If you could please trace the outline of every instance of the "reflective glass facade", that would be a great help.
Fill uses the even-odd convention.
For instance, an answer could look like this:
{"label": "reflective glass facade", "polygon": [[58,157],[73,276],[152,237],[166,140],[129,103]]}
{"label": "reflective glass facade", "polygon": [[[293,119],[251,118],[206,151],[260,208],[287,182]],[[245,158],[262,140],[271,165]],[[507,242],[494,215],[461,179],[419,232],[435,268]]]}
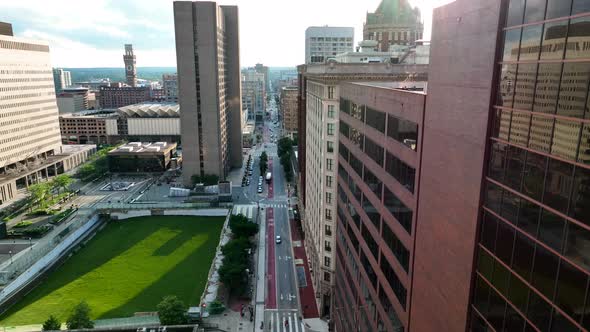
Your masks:
{"label": "reflective glass facade", "polygon": [[472,331],[585,331],[590,329],[590,302],[588,296],[590,269],[590,105],[589,93],[590,73],[590,0],[510,0],[503,32],[503,48],[498,65],[497,95],[493,109],[487,172],[484,177],[485,186],[473,289],[470,327]]}

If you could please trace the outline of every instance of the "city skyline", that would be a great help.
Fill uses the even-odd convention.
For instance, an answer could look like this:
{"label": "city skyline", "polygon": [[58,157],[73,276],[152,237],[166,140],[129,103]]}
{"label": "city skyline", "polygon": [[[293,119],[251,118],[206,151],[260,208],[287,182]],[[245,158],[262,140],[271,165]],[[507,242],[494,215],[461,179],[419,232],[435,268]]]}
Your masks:
{"label": "city skyline", "polygon": [[[16,2],[7,2],[0,4],[0,21],[11,21],[16,34],[22,37],[45,40],[49,43],[51,51],[51,62],[54,67],[81,68],[122,67],[121,50],[124,44],[133,44],[136,51],[138,67],[176,66],[172,1],[127,1],[123,2],[93,1],[91,5],[87,1],[67,2],[60,0],[46,3],[36,0],[27,0]],[[326,0],[321,2],[301,1],[293,5],[263,0],[224,0],[221,5],[240,5],[241,61],[243,67],[252,66],[257,63],[263,63],[269,66],[295,66],[304,62],[304,43],[305,29],[310,26],[352,26],[355,30],[355,46],[362,38],[362,29],[366,13],[376,9],[380,1],[353,2],[344,7],[336,0]],[[410,0],[411,5],[420,7],[425,25],[425,40],[430,38],[432,9],[454,0]],[[289,17],[298,18],[290,25],[285,23],[285,16],[281,13],[289,13]],[[338,7],[339,14],[326,17],[324,13]],[[273,47],[264,47],[265,41],[272,41]],[[295,49],[285,54],[284,49]],[[281,25],[281,29],[272,28]]]}

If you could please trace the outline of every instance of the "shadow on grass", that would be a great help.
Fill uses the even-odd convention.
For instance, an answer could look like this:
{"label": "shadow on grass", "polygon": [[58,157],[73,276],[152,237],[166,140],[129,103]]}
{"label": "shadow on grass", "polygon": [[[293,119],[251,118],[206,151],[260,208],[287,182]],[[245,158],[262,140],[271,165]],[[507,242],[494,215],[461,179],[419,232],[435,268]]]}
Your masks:
{"label": "shadow on grass", "polygon": [[[200,297],[205,288],[209,270],[215,254],[215,250],[219,242],[219,236],[223,223],[223,218],[219,220],[212,219],[202,222],[203,228],[198,231],[211,233],[204,244],[180,262],[171,270],[136,296],[132,298],[127,302],[101,315],[98,319],[132,316],[135,312],[156,311],[157,304],[167,295],[176,295],[187,307],[199,305]],[[156,250],[161,254],[165,252],[172,252],[196,234],[189,234],[184,236],[180,234]],[[172,242],[174,240],[179,242]]]}
{"label": "shadow on grass", "polygon": [[[174,251],[174,243],[178,247],[193,235],[217,229],[216,235],[207,240],[206,247],[212,246],[213,256],[215,246],[217,245],[219,232],[223,224],[223,218],[210,218],[199,220],[200,228],[188,231],[184,219],[192,219],[196,217],[184,217],[180,216],[164,222],[157,217],[153,217],[148,220],[141,218],[135,218],[120,222],[111,222],[92,239],[82,250],[75,254],[60,267],[49,275],[40,285],[0,316],[0,321],[13,315],[20,310],[32,304],[86,274],[98,268],[112,259],[130,249],[135,245],[163,227],[180,231],[179,235],[174,237],[181,243],[168,241],[153,253],[163,255]],[[178,281],[186,271],[182,269],[175,269],[170,273],[174,277],[168,281],[175,293],[186,293],[186,284]],[[203,251],[199,250],[189,256],[196,260],[195,256],[204,256]],[[161,297],[158,293],[159,298],[155,303],[151,302],[149,308],[155,308]],[[125,303],[117,308],[126,308]],[[207,266],[205,274],[206,279],[209,266]],[[187,258],[180,264],[186,264]],[[183,300],[189,296],[182,296]],[[171,217],[161,217],[167,219]]]}

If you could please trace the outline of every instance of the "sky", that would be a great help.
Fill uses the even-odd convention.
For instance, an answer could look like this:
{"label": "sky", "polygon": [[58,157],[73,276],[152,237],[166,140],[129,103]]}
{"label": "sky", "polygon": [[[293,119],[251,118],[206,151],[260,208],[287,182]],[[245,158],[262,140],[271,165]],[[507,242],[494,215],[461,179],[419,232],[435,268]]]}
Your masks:
{"label": "sky", "polygon": [[[0,21],[12,23],[15,36],[45,40],[49,42],[53,67],[123,67],[123,44],[133,43],[138,67],[176,67],[172,0],[0,0]],[[218,0],[219,5],[238,5],[240,25],[240,60],[243,67],[261,63],[270,66],[295,66],[304,62],[304,39],[305,29],[310,26],[352,26],[355,30],[355,44],[362,39],[362,27],[367,11],[373,12],[379,4],[379,0]],[[425,26],[424,37],[429,39],[431,31],[432,9],[454,0],[410,0],[411,5],[420,7]]]}

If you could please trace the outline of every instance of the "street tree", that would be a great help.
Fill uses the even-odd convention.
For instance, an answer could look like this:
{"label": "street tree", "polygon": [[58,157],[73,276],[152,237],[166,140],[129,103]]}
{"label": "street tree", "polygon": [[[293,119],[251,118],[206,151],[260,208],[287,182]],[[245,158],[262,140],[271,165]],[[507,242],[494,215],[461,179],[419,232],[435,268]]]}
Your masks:
{"label": "street tree", "polygon": [[173,295],[164,297],[162,301],[157,305],[158,314],[161,325],[178,325],[185,324],[187,320],[186,313],[186,308],[183,302]]}
{"label": "street tree", "polygon": [[67,319],[66,324],[68,329],[89,329],[94,328],[94,322],[90,318],[90,308],[85,301],[81,301],[78,305],[75,306],[71,314]]}
{"label": "street tree", "polygon": [[42,328],[43,331],[56,331],[61,329],[61,323],[54,315],[50,315],[48,319],[43,323]]}
{"label": "street tree", "polygon": [[35,206],[44,207],[45,201],[50,190],[49,191],[50,186],[46,183],[37,183],[37,184],[30,185],[28,189],[31,196],[30,198],[31,202],[31,209]]}
{"label": "street tree", "polygon": [[52,184],[53,189],[57,189],[59,193],[63,188],[63,190],[67,190],[67,189],[73,182],[73,180],[70,175],[64,174],[60,175],[59,175],[53,179]]}

